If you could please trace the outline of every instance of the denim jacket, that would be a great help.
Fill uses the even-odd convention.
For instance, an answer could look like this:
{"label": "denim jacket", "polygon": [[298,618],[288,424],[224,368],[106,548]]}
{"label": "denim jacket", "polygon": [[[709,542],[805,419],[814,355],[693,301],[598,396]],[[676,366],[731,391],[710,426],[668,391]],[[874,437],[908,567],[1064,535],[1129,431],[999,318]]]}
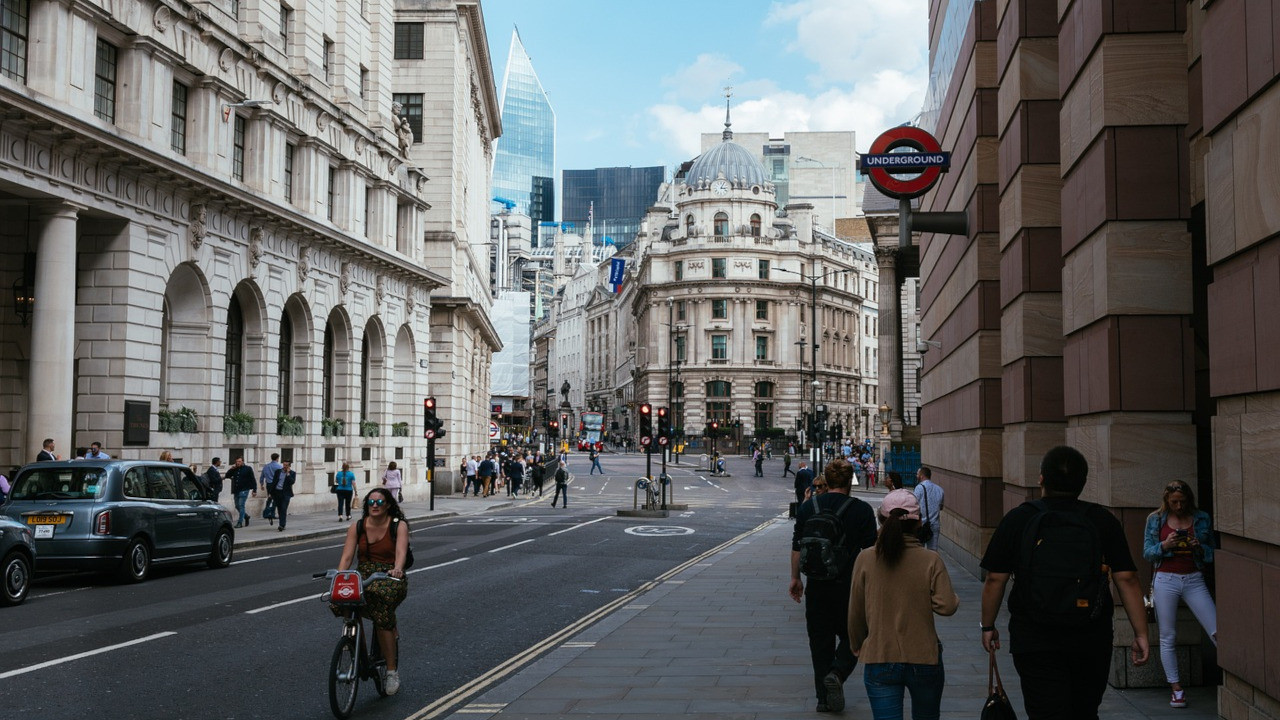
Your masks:
{"label": "denim jacket", "polygon": [[[1167,518],[1167,513],[1153,512],[1147,519],[1144,535],[1143,557],[1158,568],[1165,557],[1172,557],[1172,551],[1166,551],[1161,547],[1160,530]],[[1193,529],[1202,551],[1192,555],[1197,568],[1202,570],[1206,564],[1214,562],[1213,553],[1214,537],[1209,514],[1198,509],[1193,516]]]}

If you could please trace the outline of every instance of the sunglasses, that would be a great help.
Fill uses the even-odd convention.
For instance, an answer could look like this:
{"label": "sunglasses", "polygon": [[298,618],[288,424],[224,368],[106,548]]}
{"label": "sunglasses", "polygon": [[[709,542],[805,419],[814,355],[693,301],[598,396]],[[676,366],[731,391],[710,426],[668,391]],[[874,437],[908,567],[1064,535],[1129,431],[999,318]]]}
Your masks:
{"label": "sunglasses", "polygon": [[371,499],[366,501],[366,505],[370,507],[380,507],[386,504],[386,501],[383,499]]}

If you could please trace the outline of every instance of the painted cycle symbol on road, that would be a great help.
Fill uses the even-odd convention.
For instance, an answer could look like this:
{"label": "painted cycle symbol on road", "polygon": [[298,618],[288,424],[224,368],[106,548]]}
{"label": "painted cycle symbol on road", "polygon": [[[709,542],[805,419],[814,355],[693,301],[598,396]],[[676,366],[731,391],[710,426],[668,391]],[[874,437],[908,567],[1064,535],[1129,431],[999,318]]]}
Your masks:
{"label": "painted cycle symbol on road", "polygon": [[645,537],[660,537],[675,536],[693,534],[694,530],[690,528],[678,526],[633,526],[625,529],[625,533]]}

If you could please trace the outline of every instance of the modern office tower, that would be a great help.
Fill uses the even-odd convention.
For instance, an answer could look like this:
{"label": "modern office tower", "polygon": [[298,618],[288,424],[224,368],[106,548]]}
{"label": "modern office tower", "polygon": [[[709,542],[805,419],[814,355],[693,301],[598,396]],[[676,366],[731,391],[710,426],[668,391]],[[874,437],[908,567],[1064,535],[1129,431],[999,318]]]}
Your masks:
{"label": "modern office tower", "polygon": [[640,222],[648,208],[652,206],[664,179],[664,168],[660,166],[634,168],[622,167],[563,171],[561,219],[585,230],[590,223],[593,242],[604,245],[606,237],[621,249],[631,243],[640,227]]}
{"label": "modern office tower", "polygon": [[497,142],[492,181],[493,197],[515,202],[514,209],[529,216],[535,223],[554,220],[554,205],[555,113],[520,38],[518,30],[513,30],[509,54],[501,88],[501,112],[503,133]]}

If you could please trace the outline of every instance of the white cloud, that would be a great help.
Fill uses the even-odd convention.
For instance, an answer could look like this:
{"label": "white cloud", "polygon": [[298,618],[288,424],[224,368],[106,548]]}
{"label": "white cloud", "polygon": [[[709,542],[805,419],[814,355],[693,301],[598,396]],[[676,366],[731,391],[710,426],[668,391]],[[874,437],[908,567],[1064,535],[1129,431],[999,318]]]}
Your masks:
{"label": "white cloud", "polygon": [[[802,0],[773,4],[764,22],[772,32],[791,32],[786,44],[788,51],[804,58],[814,67],[801,88],[780,89],[774,80],[744,77],[745,69],[723,56],[702,55],[692,64],[662,81],[670,89],[667,102],[649,107],[652,140],[667,150],[666,164],[690,159],[699,153],[701,133],[717,131],[723,124],[724,107],[705,102],[708,97],[721,94],[724,84],[734,85],[733,130],[747,132],[855,131],[857,148],[864,151],[879,132],[915,117],[921,108],[927,84],[927,0]],[[698,98],[703,103],[694,109],[679,104],[681,99]]]}

